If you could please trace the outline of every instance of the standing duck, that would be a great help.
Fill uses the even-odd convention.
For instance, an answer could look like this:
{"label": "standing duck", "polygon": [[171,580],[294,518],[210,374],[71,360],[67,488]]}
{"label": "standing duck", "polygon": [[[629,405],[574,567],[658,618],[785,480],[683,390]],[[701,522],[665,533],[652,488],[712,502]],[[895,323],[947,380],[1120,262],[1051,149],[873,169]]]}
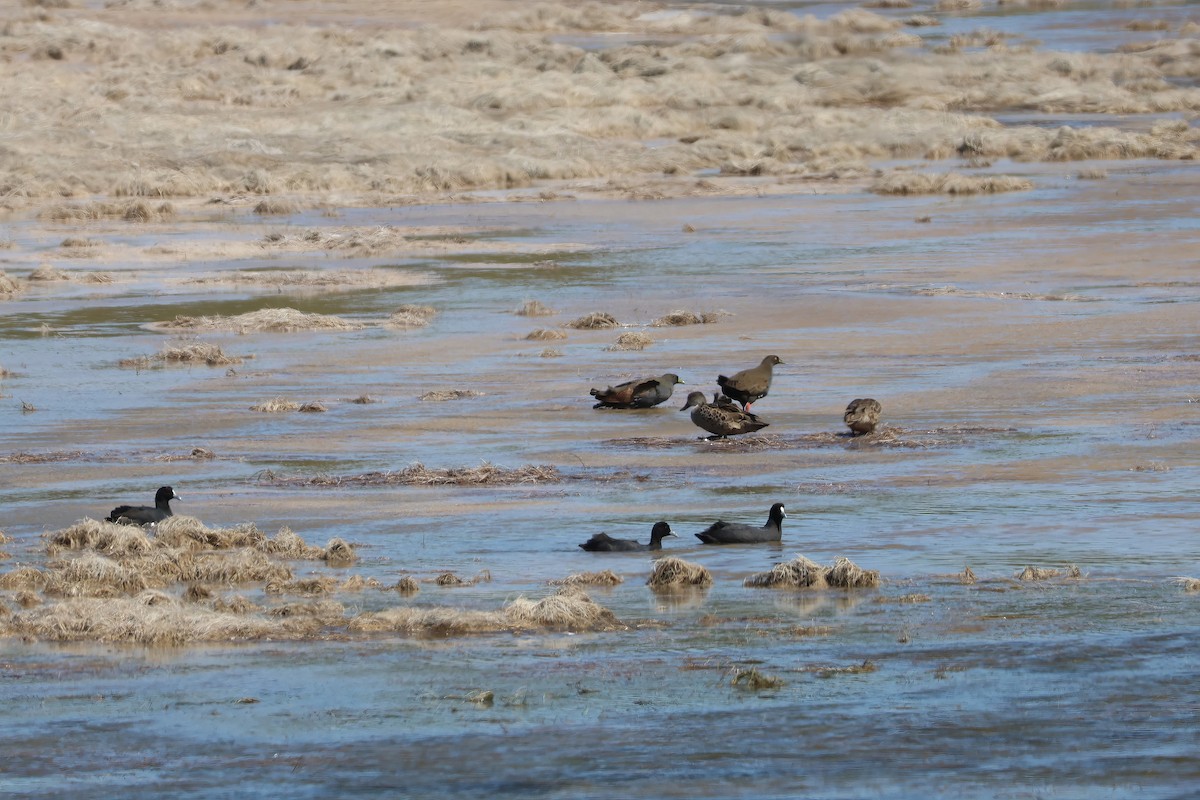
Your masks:
{"label": "standing duck", "polygon": [[174,515],[168,503],[174,499],[181,499],[170,486],[163,486],[156,491],[154,506],[138,506],[122,505],[113,509],[106,520],[114,523],[123,520],[128,524],[139,525],[154,524]]}
{"label": "standing duck", "polygon": [[767,396],[771,384],[774,365],[785,363],[776,355],[767,355],[758,366],[737,372],[731,378],[720,374],[716,380],[724,395],[741,403],[744,411],[748,411],[751,404],[761,398]]}
{"label": "standing duck", "polygon": [[668,400],[671,396],[675,385],[684,383],[677,374],[667,373],[657,377],[635,380],[608,387],[602,390],[592,388],[589,393],[599,401],[592,408],[606,408],[633,409],[650,408]]}
{"label": "standing duck", "polygon": [[676,536],[666,521],[658,521],[652,528],[649,544],[641,544],[635,540],[614,538],[605,533],[594,534],[587,542],[578,545],[586,551],[595,552],[603,552],[656,551],[662,549],[661,542],[663,538],[670,536]]}
{"label": "standing duck", "polygon": [[766,524],[760,527],[739,523],[729,523],[719,520],[700,533],[694,534],[705,544],[741,544],[781,542],[781,522],[786,516],[783,503],[776,503],[771,506]]}
{"label": "standing duck", "polygon": [[691,409],[691,420],[697,426],[713,434],[709,437],[700,437],[710,440],[724,438],[728,436],[755,432],[769,425],[755,415],[739,409],[731,402],[722,398],[715,398],[714,403],[708,403],[703,393],[694,391],[689,394],[683,410]]}
{"label": "standing duck", "polygon": [[850,402],[846,408],[843,419],[854,435],[868,434],[874,431],[880,419],[881,411],[881,405],[877,400],[870,398],[860,398]]}

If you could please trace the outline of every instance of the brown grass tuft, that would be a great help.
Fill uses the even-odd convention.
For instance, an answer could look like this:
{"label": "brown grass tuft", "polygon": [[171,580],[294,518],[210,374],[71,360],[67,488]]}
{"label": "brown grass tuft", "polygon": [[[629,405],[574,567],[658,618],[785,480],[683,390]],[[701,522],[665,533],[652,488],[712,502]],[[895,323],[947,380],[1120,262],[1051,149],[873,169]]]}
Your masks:
{"label": "brown grass tuft", "polygon": [[1185,577],[1177,577],[1172,579],[1172,583],[1180,586],[1184,591],[1189,593],[1200,592],[1200,579]]}
{"label": "brown grass tuft", "polygon": [[297,411],[301,408],[301,404],[295,401],[280,397],[277,397],[270,400],[258,403],[250,407],[251,411],[266,413],[283,413]]}
{"label": "brown grass tuft", "polygon": [[880,194],[905,195],[938,194],[962,195],[985,194],[1034,189],[1032,181],[1014,176],[1002,175],[965,175],[953,172],[944,174],[894,171],[884,175],[870,187],[871,191]]}
{"label": "brown grass tuft", "polygon": [[1016,579],[1022,581],[1042,581],[1056,578],[1079,579],[1083,577],[1082,573],[1079,567],[1075,565],[1070,565],[1064,568],[1042,568],[1031,566],[1026,567],[1015,575]]}
{"label": "brown grass tuft", "polygon": [[610,570],[604,570],[599,572],[587,572],[571,574],[564,578],[549,581],[550,585],[584,585],[613,586],[623,583],[624,579]]}
{"label": "brown grass tuft", "polygon": [[585,631],[612,630],[622,626],[611,611],[597,604],[579,588],[572,586],[564,586],[556,594],[534,601],[521,597],[510,602],[504,609],[505,618],[516,628],[546,628],[558,630]]}
{"label": "brown grass tuft", "polygon": [[527,340],[542,341],[565,340],[569,336],[564,332],[559,330],[539,328],[532,331],[524,337]]}
{"label": "brown grass tuft", "polygon": [[22,282],[15,278],[8,276],[4,271],[0,270],[0,296],[7,295],[13,295],[18,293],[23,290],[23,286]]}
{"label": "brown grass tuft", "polygon": [[603,312],[593,312],[567,323],[567,326],[576,329],[605,329],[618,327],[619,324],[613,315]]}
{"label": "brown grass tuft", "polygon": [[812,589],[835,588],[873,588],[878,586],[880,581],[879,573],[874,570],[863,570],[846,558],[838,557],[832,566],[822,566],[802,555],[798,554],[792,561],[776,564],[770,571],[753,575],[744,580],[743,585],[754,588],[797,588]]}
{"label": "brown grass tuft", "polygon": [[972,569],[968,566],[965,566],[963,572],[958,574],[958,579],[961,584],[970,585],[976,583],[976,576]]}
{"label": "brown grass tuft", "polygon": [[640,332],[627,332],[621,334],[613,345],[604,348],[609,351],[641,351],[654,342],[653,338],[647,334]]}
{"label": "brown grass tuft", "polygon": [[783,688],[784,684],[782,679],[762,673],[755,666],[747,670],[739,668],[734,668],[731,683],[734,687],[754,691]]}
{"label": "brown grass tuft", "polygon": [[460,399],[484,396],[484,393],[474,390],[451,389],[453,390],[441,390],[428,392],[419,396],[419,400],[425,402],[441,402]]}
{"label": "brown grass tuft", "polygon": [[420,587],[418,581],[411,576],[404,576],[399,579],[397,583],[393,588],[397,592],[402,595],[410,595],[415,594],[420,591]]}
{"label": "brown grass tuft", "polygon": [[655,327],[682,326],[716,323],[722,315],[720,312],[706,312],[700,313],[684,310],[675,310],[653,321],[651,325]]}
{"label": "brown grass tuft", "polygon": [[120,367],[144,369],[151,366],[153,362],[192,364],[200,363],[210,366],[226,366],[243,363],[244,358],[225,354],[219,345],[201,342],[183,342],[166,345],[162,352],[153,355],[122,360],[118,363]]}
{"label": "brown grass tuft", "polygon": [[407,304],[401,306],[391,314],[384,326],[391,328],[403,328],[422,327],[428,325],[437,314],[437,310],[430,306]]}
{"label": "brown grass tuft", "polygon": [[325,412],[329,409],[321,403],[313,401],[302,404],[300,406],[297,410],[302,413],[320,413]]}
{"label": "brown grass tuft", "polygon": [[96,201],[81,205],[63,204],[46,209],[38,216],[45,220],[61,223],[115,219],[133,222],[152,222],[173,219],[176,214],[174,206],[167,201],[155,206],[141,200],[120,202],[106,202]]}
{"label": "brown grass tuft", "polygon": [[683,586],[707,586],[712,584],[713,580],[710,572],[702,565],[691,563],[677,557],[665,557],[656,561],[651,575],[646,583],[653,588],[663,588]]}
{"label": "brown grass tuft", "polygon": [[798,554],[792,561],[776,564],[770,571],[753,575],[744,580],[743,586],[758,588],[823,588],[827,587],[826,576],[827,568],[822,566],[802,555]]}
{"label": "brown grass tuft", "polygon": [[257,215],[288,215],[293,214],[299,211],[299,207],[293,202],[285,200],[272,198],[262,200],[254,206],[253,213]]}
{"label": "brown grass tuft", "polygon": [[27,276],[27,280],[40,282],[59,281],[68,281],[70,278],[66,271],[55,267],[48,263],[44,263],[39,266]]}
{"label": "brown grass tuft", "polygon": [[529,316],[533,317],[548,316],[554,315],[556,312],[537,300],[528,300],[518,309],[514,313],[520,316]]}
{"label": "brown grass tuft", "polygon": [[352,563],[357,560],[357,555],[353,547],[343,539],[335,537],[329,541],[322,552],[321,559],[331,566],[344,566]]}
{"label": "brown grass tuft", "polygon": [[303,312],[290,308],[269,308],[230,317],[218,316],[178,316],[171,322],[157,323],[151,327],[163,330],[204,331],[231,331],[243,334],[260,332],[337,331],[349,331],[362,329],[362,325],[345,320],[335,316]]}

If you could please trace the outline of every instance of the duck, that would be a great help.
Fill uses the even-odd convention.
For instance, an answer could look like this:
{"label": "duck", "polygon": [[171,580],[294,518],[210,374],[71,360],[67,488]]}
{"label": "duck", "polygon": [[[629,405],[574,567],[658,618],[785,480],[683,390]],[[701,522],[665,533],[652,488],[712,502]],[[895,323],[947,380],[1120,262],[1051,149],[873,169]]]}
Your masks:
{"label": "duck", "polygon": [[605,533],[594,534],[587,542],[577,545],[584,550],[592,552],[641,551],[655,551],[663,549],[661,543],[663,538],[676,536],[666,521],[659,521],[652,527],[650,540],[649,544],[642,544],[635,540],[614,538]]}
{"label": "duck", "polygon": [[154,524],[172,516],[173,512],[169,506],[170,500],[181,500],[180,496],[176,494],[171,486],[163,486],[155,493],[155,506],[140,506],[122,505],[113,509],[108,516],[107,521],[116,523],[123,520],[128,524],[141,525]]}
{"label": "duck", "polygon": [[661,376],[629,381],[602,390],[593,388],[589,393],[599,401],[592,408],[642,409],[653,407],[666,401],[671,397],[675,385],[684,383],[676,373],[666,373]]}
{"label": "duck", "polygon": [[691,420],[697,426],[713,435],[701,439],[711,440],[724,438],[728,436],[755,432],[770,425],[755,415],[740,409],[730,400],[715,395],[713,403],[708,403],[703,392],[694,391],[689,394],[686,403],[680,410],[692,409]]}
{"label": "duck", "polygon": [[729,523],[719,519],[702,532],[694,535],[704,544],[712,544],[716,545],[731,544],[768,543],[781,542],[782,522],[786,516],[784,504],[777,502],[771,506],[766,524],[761,527],[739,523]]}
{"label": "duck", "polygon": [[749,411],[751,404],[767,395],[771,385],[774,365],[785,363],[776,355],[765,356],[758,366],[739,371],[732,376],[718,375],[717,382],[724,395],[741,403],[743,411]]}
{"label": "duck", "polygon": [[880,419],[881,411],[881,405],[877,400],[870,398],[859,398],[852,401],[848,404],[843,416],[843,420],[854,436],[868,434],[874,431]]}

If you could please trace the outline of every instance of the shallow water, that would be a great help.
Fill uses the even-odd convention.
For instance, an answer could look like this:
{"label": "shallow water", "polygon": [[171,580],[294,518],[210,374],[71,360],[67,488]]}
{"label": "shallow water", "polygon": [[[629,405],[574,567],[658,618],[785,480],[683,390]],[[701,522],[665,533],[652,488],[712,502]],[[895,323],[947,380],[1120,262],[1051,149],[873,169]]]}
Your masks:
{"label": "shallow water", "polygon": [[[470,587],[426,587],[410,601],[372,589],[338,595],[349,613],[404,604],[494,609],[517,596],[542,597],[566,574],[612,569],[625,583],[588,592],[628,626],[612,633],[492,635],[431,640],[330,630],[326,639],[160,648],[0,639],[1,786],[12,797],[290,796],[735,797],[1186,797],[1195,790],[1200,702],[1195,685],[1200,603],[1170,579],[1200,573],[1195,492],[1200,415],[1196,258],[1200,237],[1194,166],[1167,162],[1108,162],[1106,180],[1076,180],[1078,165],[1000,164],[997,171],[1034,177],[1036,190],[992,197],[879,197],[861,192],[632,202],[582,199],[538,204],[489,193],[479,204],[344,210],[268,221],[210,212],[151,230],[110,223],[61,226],[14,218],[0,226],[11,260],[46,258],[67,234],[134,249],[260,239],[269,231],[450,227],[453,246],[441,255],[405,251],[344,259],[322,252],[56,265],[115,274],[114,284],[49,283],[0,303],[0,439],[0,526],[9,537],[3,569],[43,559],[41,536],[172,483],[183,497],[175,508],[214,526],[252,521],[269,534],[285,524],[315,544],[340,536],[358,547],[359,562],[341,569],[297,563],[296,572],[378,577],[488,576]],[[678,395],[662,407],[633,413],[592,410],[588,388],[670,370],[707,393],[717,374],[750,366],[771,351],[783,356],[771,394],[755,407],[772,425],[751,443],[699,442]],[[175,338],[151,327],[180,315],[235,315],[268,306],[339,315],[365,326],[345,333],[201,333],[245,362],[229,367],[120,368],[120,359],[153,354]],[[427,467],[477,466],[555,465],[562,481],[509,487],[307,486],[287,480]],[[677,530],[665,551],[708,567],[715,585],[689,594],[652,593],[647,554],[587,554],[576,546],[597,531],[643,540],[660,517]],[[389,269],[413,274],[419,284],[327,292],[186,283],[222,270]],[[998,15],[985,21],[1064,49],[1109,47],[1126,11],[1072,5],[1056,13]],[[742,580],[800,552],[824,564],[841,555],[883,575],[879,590],[798,592],[744,588]],[[782,546],[704,548],[692,536],[717,517],[760,523],[775,500],[788,505]],[[524,335],[601,309],[656,339],[644,352],[608,351],[619,331],[569,331],[566,341],[527,341]],[[845,402],[860,395],[880,398],[891,435],[863,441],[839,435]],[[430,304],[440,313],[427,328],[387,329],[380,324],[402,303]],[[659,329],[651,321],[675,309],[728,312],[712,325]],[[261,414],[248,407],[276,396],[325,403],[326,413]],[[1081,567],[1083,578],[1024,583],[1011,577],[1026,566]],[[778,688],[747,689],[733,678],[750,667],[783,681]],[[440,403],[417,400],[434,389],[473,389],[483,395]],[[533,298],[557,311],[544,319],[512,313]],[[949,18],[943,33],[980,27],[979,18]],[[208,447],[216,458],[166,460]],[[981,580],[959,583],[965,565]]]}

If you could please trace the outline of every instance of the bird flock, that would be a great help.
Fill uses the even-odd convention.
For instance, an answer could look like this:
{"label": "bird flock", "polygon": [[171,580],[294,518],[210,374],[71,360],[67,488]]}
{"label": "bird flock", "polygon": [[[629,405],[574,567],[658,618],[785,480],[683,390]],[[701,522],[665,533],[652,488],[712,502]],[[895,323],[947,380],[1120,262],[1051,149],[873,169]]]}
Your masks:
{"label": "bird flock", "polygon": [[[690,391],[682,410],[691,410],[690,418],[695,425],[712,435],[700,439],[710,441],[760,430],[770,425],[749,410],[752,404],[769,395],[775,366],[784,363],[777,355],[768,355],[756,366],[736,372],[731,376],[717,375],[718,390],[710,403],[702,391]],[[648,409],[670,400],[675,386],[685,383],[676,373],[665,373],[659,376],[629,381],[601,389],[592,388],[589,394],[597,400],[593,408]],[[776,502],[771,506],[766,523],[760,526],[718,520],[695,536],[705,545],[776,543],[781,541],[783,520],[786,516],[784,503]],[[153,526],[174,514],[169,502],[181,499],[170,485],[157,489],[154,506],[119,505],[111,511],[106,520],[116,523]],[[662,550],[662,539],[677,536],[665,520],[653,524],[649,542],[644,544],[632,539],[619,539],[600,532],[578,546],[588,552],[640,552]],[[860,398],[849,402],[842,419],[855,436],[872,433],[880,421],[881,405],[876,399]]]}
{"label": "bird flock", "polygon": [[[749,410],[751,405],[769,394],[775,365],[785,364],[776,354],[765,356],[758,365],[736,372],[732,376],[718,375],[716,382],[719,388],[709,403],[704,392],[691,390],[681,411],[691,410],[690,419],[696,426],[712,435],[700,439],[708,441],[759,431],[770,424]],[[666,373],[659,376],[629,381],[602,389],[591,389],[590,394],[598,401],[592,408],[645,409],[658,405],[671,398],[675,385],[684,383],[676,373]],[[781,542],[783,520],[786,516],[784,503],[771,505],[766,523],[762,527],[719,520],[695,536],[703,543],[712,545],[772,543]],[[578,546],[589,552],[661,551],[663,538],[676,536],[666,521],[658,521],[652,528],[650,541],[647,545],[631,539],[616,539],[605,533],[597,534]],[[842,419],[854,436],[870,434],[877,428],[882,410],[881,403],[871,398],[859,398],[848,403]]]}

